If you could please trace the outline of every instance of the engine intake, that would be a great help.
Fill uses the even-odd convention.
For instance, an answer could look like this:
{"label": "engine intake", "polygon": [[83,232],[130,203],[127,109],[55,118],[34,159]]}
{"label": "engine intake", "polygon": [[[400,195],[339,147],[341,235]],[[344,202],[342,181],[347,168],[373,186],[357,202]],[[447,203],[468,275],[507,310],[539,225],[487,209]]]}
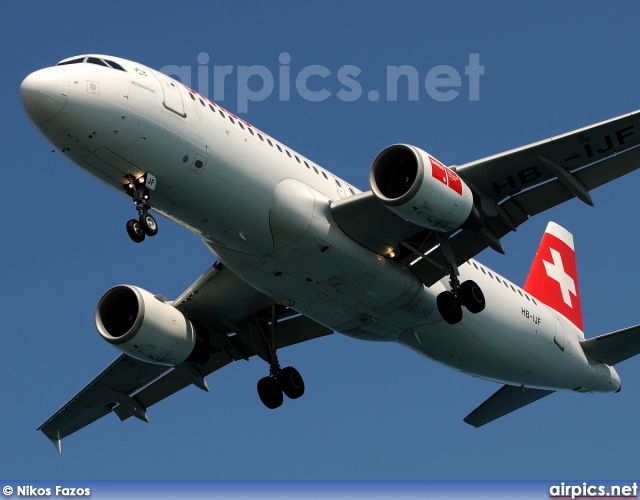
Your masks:
{"label": "engine intake", "polygon": [[124,353],[141,361],[170,366],[174,366],[185,361],[199,363],[204,362],[202,348],[196,348],[198,343],[194,326],[183,314],[174,307],[159,300],[146,290],[128,285],[119,285],[107,291],[98,302],[95,314],[95,322],[99,333],[105,340]]}
{"label": "engine intake", "polygon": [[470,189],[455,172],[424,151],[414,146],[403,144],[396,144],[383,149],[373,161],[370,171],[369,180],[372,191],[379,200],[392,211],[401,217],[425,228],[445,232],[454,231],[464,226],[477,231],[483,226],[482,218],[473,204],[473,195]]}

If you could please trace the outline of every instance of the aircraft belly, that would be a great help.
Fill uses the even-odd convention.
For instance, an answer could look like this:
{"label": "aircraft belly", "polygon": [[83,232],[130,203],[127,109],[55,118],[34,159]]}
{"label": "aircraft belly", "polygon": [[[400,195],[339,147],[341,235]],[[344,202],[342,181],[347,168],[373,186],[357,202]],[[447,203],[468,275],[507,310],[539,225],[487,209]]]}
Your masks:
{"label": "aircraft belly", "polygon": [[363,248],[340,231],[333,220],[328,199],[313,188],[292,179],[286,179],[276,191],[276,200],[271,210],[271,222],[275,251],[263,256],[243,255],[209,241],[210,248],[233,272],[263,293],[336,331],[361,339],[395,341],[402,330],[419,322],[438,320],[433,291],[426,289],[406,267]]}

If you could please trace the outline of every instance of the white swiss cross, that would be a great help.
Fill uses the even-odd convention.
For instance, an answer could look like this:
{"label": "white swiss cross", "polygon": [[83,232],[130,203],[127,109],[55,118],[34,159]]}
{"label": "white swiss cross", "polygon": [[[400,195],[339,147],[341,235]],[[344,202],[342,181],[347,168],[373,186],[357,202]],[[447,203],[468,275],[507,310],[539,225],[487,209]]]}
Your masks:
{"label": "white swiss cross", "polygon": [[559,252],[551,248],[550,250],[553,262],[553,263],[543,260],[543,262],[547,275],[552,279],[558,282],[560,286],[563,300],[569,307],[572,307],[571,297],[569,292],[573,293],[573,295],[577,295],[576,292],[575,282],[572,277],[565,272],[561,256]]}

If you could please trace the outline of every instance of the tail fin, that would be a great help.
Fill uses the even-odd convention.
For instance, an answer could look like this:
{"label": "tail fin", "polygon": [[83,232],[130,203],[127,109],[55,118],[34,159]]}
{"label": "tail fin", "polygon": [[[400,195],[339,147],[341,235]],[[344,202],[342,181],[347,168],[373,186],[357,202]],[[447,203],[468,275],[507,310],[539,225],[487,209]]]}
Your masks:
{"label": "tail fin", "polygon": [[583,324],[574,245],[572,234],[554,222],[549,222],[524,286],[525,290],[543,303],[561,313],[583,332]]}

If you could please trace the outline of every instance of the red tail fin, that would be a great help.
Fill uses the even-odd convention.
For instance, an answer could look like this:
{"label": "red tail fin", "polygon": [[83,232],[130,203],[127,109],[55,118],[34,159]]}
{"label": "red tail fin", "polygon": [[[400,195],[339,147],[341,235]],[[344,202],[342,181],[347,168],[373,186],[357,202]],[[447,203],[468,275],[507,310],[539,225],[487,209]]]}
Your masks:
{"label": "red tail fin", "polygon": [[551,307],[563,315],[583,332],[583,325],[574,244],[572,234],[554,222],[549,222],[524,286],[526,291],[545,304]]}

